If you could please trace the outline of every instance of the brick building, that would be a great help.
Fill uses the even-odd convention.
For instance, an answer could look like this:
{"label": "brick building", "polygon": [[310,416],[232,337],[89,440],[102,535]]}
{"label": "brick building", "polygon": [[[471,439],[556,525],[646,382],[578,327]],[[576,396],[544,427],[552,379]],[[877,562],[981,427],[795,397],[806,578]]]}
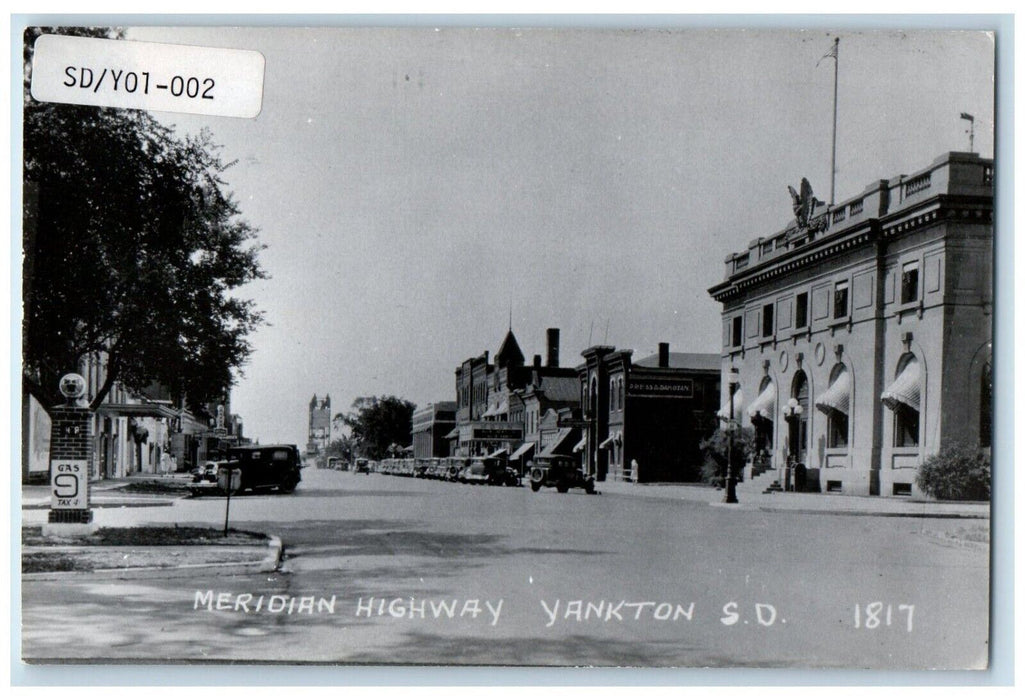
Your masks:
{"label": "brick building", "polygon": [[719,396],[719,358],[716,354],[670,353],[668,343],[660,343],[657,354],[633,362],[631,350],[617,350],[611,346],[593,346],[581,352],[585,362],[577,368],[578,384],[586,429],[578,445],[586,472],[602,482],[606,479],[643,482],[664,481],[695,481],[699,479],[702,459],[698,443],[715,430],[715,417]]}
{"label": "brick building", "polygon": [[919,495],[915,480],[920,462],[952,440],[989,447],[991,416],[993,201],[993,162],[975,154],[951,152],[916,172],[873,182],[856,196],[829,207],[812,196],[794,197],[795,218],[783,230],[752,242],[745,251],[727,256],[725,280],[708,291],[722,306],[722,414],[729,410],[725,377],[732,367],[738,370],[739,388],[734,397],[734,414],[741,423],[756,428],[759,446],[782,481],[787,479],[788,463],[806,465],[808,489],[864,495]]}

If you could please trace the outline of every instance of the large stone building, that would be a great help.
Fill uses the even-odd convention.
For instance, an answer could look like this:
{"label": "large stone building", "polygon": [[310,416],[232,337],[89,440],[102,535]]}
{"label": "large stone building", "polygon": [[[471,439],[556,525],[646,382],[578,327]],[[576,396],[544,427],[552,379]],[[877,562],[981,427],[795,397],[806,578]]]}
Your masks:
{"label": "large stone building", "polygon": [[830,207],[815,199],[808,187],[793,193],[795,219],[781,231],[752,242],[746,250],[726,257],[726,279],[708,291],[722,306],[722,416],[729,414],[728,377],[734,368],[737,385],[732,407],[736,420],[755,429],[760,450],[782,481],[788,479],[789,466],[805,465],[808,489],[862,495],[919,495],[915,479],[921,461],[954,440],[989,447],[991,414],[993,202],[993,162],[970,153],[947,153],[920,171],[873,182],[856,196]]}
{"label": "large stone building", "polygon": [[582,351],[585,362],[577,368],[578,383],[586,426],[583,437],[577,446],[582,453],[585,471],[600,481],[608,480],[646,482],[661,481],[695,481],[699,479],[702,459],[698,443],[715,430],[715,416],[719,395],[719,357],[714,354],[670,353],[668,343],[660,343],[657,354],[634,362],[631,350],[617,350],[611,346],[593,346]]}

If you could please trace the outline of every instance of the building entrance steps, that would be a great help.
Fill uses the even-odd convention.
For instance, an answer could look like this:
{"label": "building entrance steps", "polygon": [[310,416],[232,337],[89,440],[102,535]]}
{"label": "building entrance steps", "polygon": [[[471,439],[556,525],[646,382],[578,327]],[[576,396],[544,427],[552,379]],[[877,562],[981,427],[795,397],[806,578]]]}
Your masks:
{"label": "building entrance steps", "polygon": [[765,469],[761,468],[754,468],[752,477],[742,482],[738,483],[737,488],[739,493],[761,493],[766,494],[778,492],[782,492],[783,488],[778,479],[778,471],[772,468]]}

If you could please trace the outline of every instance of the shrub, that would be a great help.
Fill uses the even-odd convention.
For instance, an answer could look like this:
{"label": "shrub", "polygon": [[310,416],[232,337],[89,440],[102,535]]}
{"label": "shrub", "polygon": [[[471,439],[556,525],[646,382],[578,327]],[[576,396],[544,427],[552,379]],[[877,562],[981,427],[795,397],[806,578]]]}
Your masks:
{"label": "shrub", "polygon": [[990,496],[991,468],[988,458],[975,447],[960,443],[952,443],[924,461],[919,469],[916,481],[920,489],[927,494],[941,500],[988,500]]}
{"label": "shrub", "polygon": [[[705,458],[701,468],[702,481],[721,487],[725,481],[729,435],[720,427],[708,438],[702,441],[699,446]],[[741,477],[743,468],[754,449],[755,434],[752,428],[742,428],[734,434],[732,458],[734,473],[737,478]]]}

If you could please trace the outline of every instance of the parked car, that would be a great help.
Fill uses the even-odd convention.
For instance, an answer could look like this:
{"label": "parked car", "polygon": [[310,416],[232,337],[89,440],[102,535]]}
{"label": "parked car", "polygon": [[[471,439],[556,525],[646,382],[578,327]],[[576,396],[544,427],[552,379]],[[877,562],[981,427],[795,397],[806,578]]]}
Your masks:
{"label": "parked car", "polygon": [[586,476],[580,467],[577,458],[569,455],[553,455],[544,457],[539,457],[534,460],[530,469],[531,489],[536,492],[545,486],[554,486],[559,493],[565,493],[571,488],[582,488],[589,494],[595,494],[595,485],[593,477]]}
{"label": "parked car", "polygon": [[518,486],[520,482],[519,476],[515,470],[509,467],[505,461],[490,458],[486,458],[482,461],[485,467],[485,473],[487,477],[487,483],[491,485]]}
{"label": "parked car", "polygon": [[217,477],[218,461],[207,461],[191,470],[192,478],[193,483],[201,483],[206,482],[217,483]]}
{"label": "parked car", "polygon": [[366,458],[357,458],[355,464],[355,472],[357,473],[370,474],[369,462]]}
{"label": "parked car", "polygon": [[240,491],[251,490],[276,489],[282,493],[291,493],[301,481],[300,471],[303,466],[297,445],[279,444],[281,445],[255,445],[229,448],[228,453],[229,460],[234,461],[234,467],[241,469],[241,478]]}
{"label": "parked car", "polygon": [[471,484],[486,484],[489,480],[487,469],[483,461],[477,460],[472,462],[469,466],[464,467],[459,473],[458,480],[460,483]]}

